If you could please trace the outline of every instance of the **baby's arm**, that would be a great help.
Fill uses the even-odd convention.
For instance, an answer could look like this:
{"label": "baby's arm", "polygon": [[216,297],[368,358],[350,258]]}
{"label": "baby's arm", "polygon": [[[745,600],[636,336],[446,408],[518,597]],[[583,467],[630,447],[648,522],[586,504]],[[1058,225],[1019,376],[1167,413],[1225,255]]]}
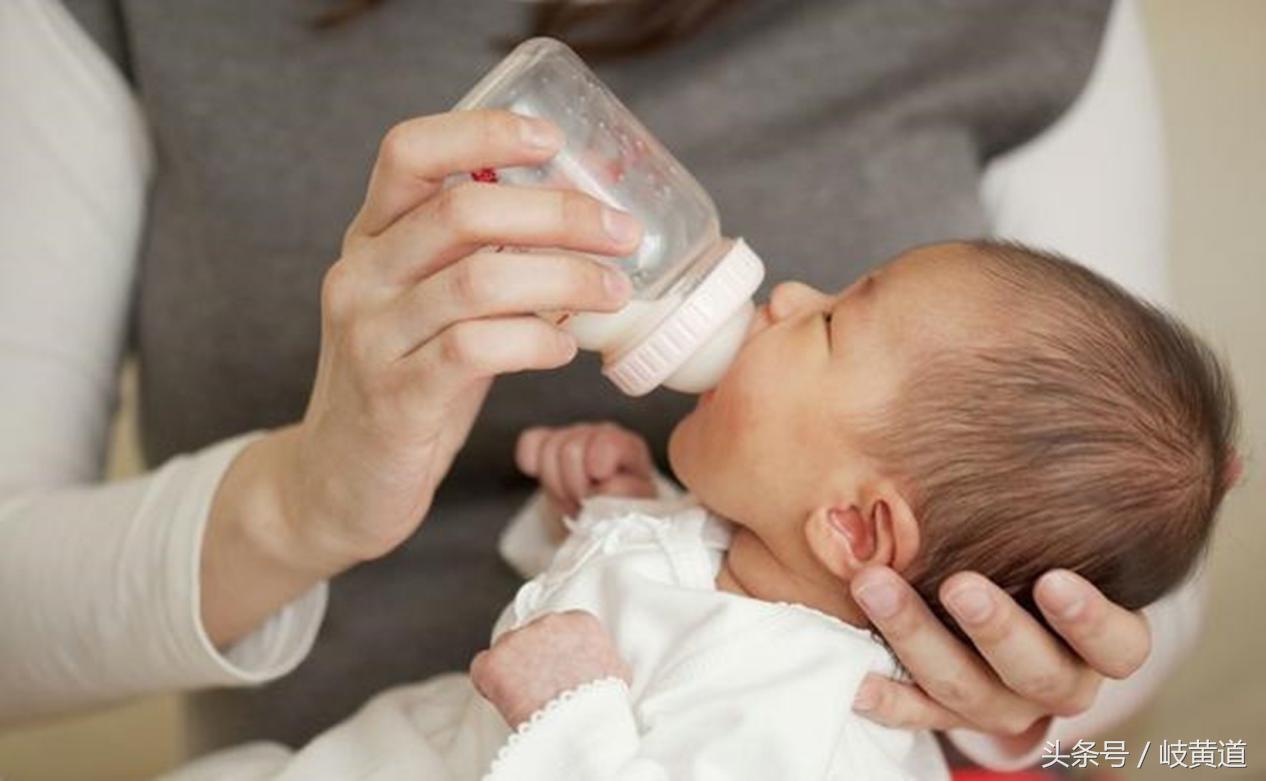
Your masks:
{"label": "baby's arm", "polygon": [[[565,778],[577,781],[758,781],[823,777],[829,760],[831,778],[949,780],[944,761],[930,733],[888,729],[841,713],[840,702],[848,697],[849,676],[818,674],[820,654],[837,650],[791,641],[801,665],[775,664],[770,671],[761,658],[784,656],[785,635],[754,633],[754,642],[732,640],[725,644],[731,653],[686,655],[687,664],[649,673],[650,681],[636,681],[608,629],[594,615],[581,611],[548,614],[502,635],[470,665],[471,682],[513,731],[487,769],[486,781],[532,781]],[[642,694],[642,705],[635,708],[632,691],[639,684],[656,690]],[[682,667],[693,667],[692,683],[683,687]],[[865,658],[855,661],[858,673],[871,664]],[[698,687],[700,676],[710,682]]]}
{"label": "baby's arm", "polygon": [[645,441],[638,435],[610,422],[581,424],[558,428],[534,427],[521,432],[516,449],[516,462],[521,471],[540,480],[540,488],[510,521],[500,539],[499,548],[502,557],[525,577],[533,577],[544,569],[567,534],[564,517],[576,515],[583,499],[600,495],[636,498],[675,498],[681,493],[674,484],[656,471]]}
{"label": "baby's arm", "polygon": [[609,632],[593,614],[578,609],[559,613],[549,613],[517,629],[508,631],[498,637],[491,648],[480,653],[471,661],[470,676],[475,689],[495,707],[512,729],[516,729],[558,696],[586,684],[612,679],[631,683],[631,671],[621,657]]}
{"label": "baby's arm", "polygon": [[491,648],[474,657],[470,670],[471,681],[477,691],[495,707],[515,734],[499,753],[485,779],[549,779],[563,777],[585,779],[646,778],[641,773],[621,773],[641,742],[628,700],[629,667],[620,656],[607,629],[592,614],[581,611],[548,614],[498,637]]}

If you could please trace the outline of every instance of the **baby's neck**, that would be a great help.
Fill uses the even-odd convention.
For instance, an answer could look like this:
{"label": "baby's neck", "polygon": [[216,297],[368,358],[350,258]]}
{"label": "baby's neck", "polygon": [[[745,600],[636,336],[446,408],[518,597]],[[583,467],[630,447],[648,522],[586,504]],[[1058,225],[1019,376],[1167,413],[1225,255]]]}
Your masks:
{"label": "baby's neck", "polygon": [[868,620],[844,587],[836,582],[824,584],[803,576],[780,562],[769,548],[753,533],[741,526],[735,526],[731,546],[726,552],[716,578],[716,588],[720,590],[764,601],[801,604],[840,619],[845,622],[860,627],[870,626]]}

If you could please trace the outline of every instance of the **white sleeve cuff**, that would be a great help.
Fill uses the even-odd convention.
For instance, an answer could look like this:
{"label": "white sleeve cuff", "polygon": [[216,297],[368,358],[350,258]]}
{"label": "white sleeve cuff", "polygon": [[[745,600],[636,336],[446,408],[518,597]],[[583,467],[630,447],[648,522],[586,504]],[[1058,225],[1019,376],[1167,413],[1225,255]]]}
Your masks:
{"label": "white sleeve cuff", "polygon": [[640,738],[629,701],[629,690],[622,679],[610,677],[588,683],[564,693],[539,710],[516,730],[502,747],[484,779],[490,781],[505,779],[524,781],[565,778],[584,780],[611,778],[636,755]]}
{"label": "white sleeve cuff", "polygon": [[530,579],[547,569],[558,547],[550,532],[551,512],[544,490],[537,489],[511,519],[499,538],[498,549],[503,559],[525,579]]}

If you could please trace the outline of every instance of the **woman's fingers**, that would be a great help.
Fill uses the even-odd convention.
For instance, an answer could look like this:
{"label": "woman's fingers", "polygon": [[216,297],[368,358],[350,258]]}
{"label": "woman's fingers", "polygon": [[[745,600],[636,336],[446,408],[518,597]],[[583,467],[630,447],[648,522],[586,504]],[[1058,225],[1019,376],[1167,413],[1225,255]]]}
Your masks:
{"label": "woman's fingers", "polygon": [[447,175],[490,167],[539,164],[550,158],[562,145],[562,132],[550,122],[499,110],[473,110],[446,113],[409,119],[391,128],[384,136],[372,171],[366,199],[347,232],[349,240],[377,235],[399,217],[439,191]]}
{"label": "woman's fingers", "polygon": [[885,567],[869,567],[856,575],[850,583],[851,593],[923,691],[939,704],[955,712],[982,730],[996,735],[1014,735],[1022,733],[1044,714],[1040,709],[1012,692],[989,671],[979,656],[952,635],[931,612],[916,592],[893,571]]}
{"label": "woman's fingers", "polygon": [[[1145,618],[1113,604],[1084,579],[1063,570],[1047,573],[1037,584],[1035,597],[1046,618],[1083,659],[1070,654],[1040,623],[985,577],[971,572],[957,573],[942,584],[939,597],[977,648],[979,658],[949,633],[903,580],[886,568],[870,568],[857,575],[851,585],[853,594],[930,699],[976,727],[998,735],[1021,735],[1047,714],[1076,715],[1091,706],[1104,674],[1124,678],[1142,665],[1151,643]],[[935,714],[905,692],[876,685],[859,691],[869,698],[865,704],[886,714],[875,719],[887,724],[900,717],[926,727]]]}
{"label": "woman's fingers", "polygon": [[1055,630],[1075,649],[1088,666],[1104,676],[1120,679],[1130,676],[1140,668],[1150,654],[1151,644],[1150,628],[1143,614],[1127,610],[1113,603],[1088,581],[1067,570],[1054,570],[1043,575],[1036,584],[1034,595],[1039,608]]}
{"label": "woman's fingers", "polygon": [[443,417],[449,401],[465,392],[473,381],[511,372],[556,368],[570,362],[577,352],[573,337],[534,316],[465,320],[451,325],[402,360],[389,383],[417,400],[417,406]]}
{"label": "woman's fingers", "polygon": [[364,260],[374,265],[375,272],[390,282],[410,282],[426,276],[481,247],[507,245],[531,247],[555,247],[573,251],[612,256],[630,255],[640,240],[640,226],[633,216],[609,207],[579,190],[516,187],[467,181],[444,190],[403,217],[374,241]]}
{"label": "woman's fingers", "polygon": [[374,340],[391,354],[403,356],[453,323],[461,320],[567,309],[590,311],[615,311],[627,304],[632,287],[624,273],[577,254],[556,253],[546,254],[482,251],[470,255],[418,283],[388,305],[373,321]]}
{"label": "woman's fingers", "polygon": [[910,730],[946,730],[971,726],[957,714],[933,700],[915,686],[903,683],[873,673],[867,675],[858,690],[853,703],[853,710],[875,722],[892,728]]}
{"label": "woman's fingers", "polygon": [[1063,716],[1077,715],[1089,708],[1097,693],[1101,680],[1100,676],[1067,651],[1056,638],[1007,594],[986,578],[976,573],[962,572],[949,577],[940,587],[940,598],[1001,681],[1023,698],[1039,705],[1050,713]]}

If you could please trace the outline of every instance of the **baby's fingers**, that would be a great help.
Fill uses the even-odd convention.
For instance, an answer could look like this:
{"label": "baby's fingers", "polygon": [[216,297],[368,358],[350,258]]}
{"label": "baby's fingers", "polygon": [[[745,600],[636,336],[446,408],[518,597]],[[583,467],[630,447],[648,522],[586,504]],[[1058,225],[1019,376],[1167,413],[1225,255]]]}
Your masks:
{"label": "baby's fingers", "polygon": [[589,478],[596,482],[604,481],[622,472],[649,477],[652,473],[652,460],[645,439],[613,423],[604,423],[596,427],[590,440],[585,465]]}
{"label": "baby's fingers", "polygon": [[653,498],[658,494],[654,482],[645,477],[622,473],[598,484],[594,492],[603,495],[639,498]]}
{"label": "baby's fingers", "polygon": [[539,453],[539,479],[542,487],[556,502],[565,513],[573,514],[579,506],[570,496],[562,469],[562,447],[566,440],[565,433],[566,429],[551,429],[544,438]]}
{"label": "baby's fingers", "polygon": [[581,425],[568,430],[559,450],[559,467],[567,499],[577,505],[592,492],[590,477],[586,468],[586,457],[594,431],[593,426]]}
{"label": "baby's fingers", "polygon": [[517,467],[526,475],[532,477],[538,477],[540,470],[540,456],[542,447],[551,430],[545,427],[532,427],[521,432],[516,444],[515,459]]}

